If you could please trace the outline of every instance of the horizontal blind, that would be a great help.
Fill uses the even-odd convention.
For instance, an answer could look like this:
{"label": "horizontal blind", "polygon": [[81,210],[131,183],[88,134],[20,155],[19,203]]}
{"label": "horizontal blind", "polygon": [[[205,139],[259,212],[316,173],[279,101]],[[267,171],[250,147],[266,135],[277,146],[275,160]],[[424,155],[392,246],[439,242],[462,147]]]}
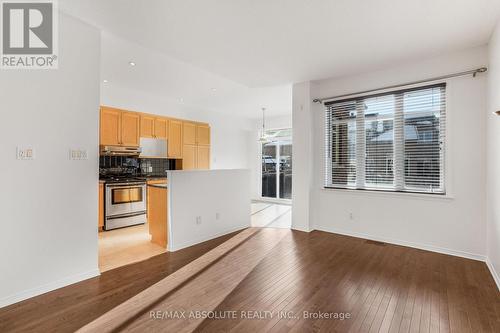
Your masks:
{"label": "horizontal blind", "polygon": [[444,173],[444,146],[446,122],[446,84],[435,85],[349,99],[325,103],[326,110],[325,125],[326,130],[325,137],[326,156],[325,163],[325,187],[397,191],[445,194]]}

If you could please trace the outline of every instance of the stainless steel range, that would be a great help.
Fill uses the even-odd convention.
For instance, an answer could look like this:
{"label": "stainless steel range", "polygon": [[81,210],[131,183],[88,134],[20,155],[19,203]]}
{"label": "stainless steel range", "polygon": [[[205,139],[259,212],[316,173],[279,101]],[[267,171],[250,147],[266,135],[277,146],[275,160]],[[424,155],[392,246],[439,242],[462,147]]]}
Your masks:
{"label": "stainless steel range", "polygon": [[104,229],[108,230],[146,223],[147,219],[146,214],[147,209],[146,200],[146,179],[136,178],[119,177],[115,178],[106,179],[105,186],[105,216]]}

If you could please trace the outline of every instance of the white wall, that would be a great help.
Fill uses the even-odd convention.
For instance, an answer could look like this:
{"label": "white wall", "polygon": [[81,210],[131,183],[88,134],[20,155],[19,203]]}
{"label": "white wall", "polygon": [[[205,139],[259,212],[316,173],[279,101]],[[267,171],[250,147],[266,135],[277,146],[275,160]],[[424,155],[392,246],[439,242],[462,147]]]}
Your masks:
{"label": "white wall", "polygon": [[107,84],[103,84],[101,90],[101,104],[130,110],[191,120],[201,121],[210,123],[211,129],[211,167],[215,169],[242,168],[249,168],[248,144],[250,139],[252,127],[252,121],[242,117],[226,115],[208,110],[203,110],[183,105],[177,102],[162,96],[142,91],[134,90],[118,86],[115,82]]}
{"label": "white wall", "polygon": [[488,197],[487,204],[487,254],[489,259],[488,263],[496,279],[497,284],[500,289],[500,208],[499,204],[500,196],[500,176],[498,172],[500,167],[500,117],[492,114],[492,112],[500,110],[500,22],[496,28],[489,45],[489,64],[488,87],[487,130],[487,197]]}
{"label": "white wall", "polygon": [[[395,194],[323,189],[324,178],[324,108],[317,104],[311,104],[310,114],[312,118],[313,148],[311,194],[309,198],[310,228],[393,242],[481,259],[486,255],[485,191],[485,132],[486,126],[485,117],[486,79],[484,74],[475,78],[465,77],[448,80],[447,129],[447,185],[449,198],[439,198],[431,196],[404,194]],[[315,82],[310,87],[310,98],[318,98],[379,88],[476,68],[487,65],[487,48],[476,48],[457,53],[365,74]],[[301,109],[294,106],[294,158],[307,158],[309,128],[307,115],[301,114]],[[295,197],[293,202],[295,211],[302,204],[301,219],[307,219],[307,197]],[[309,178],[309,170],[304,165],[300,170],[294,160],[294,181],[300,177]],[[299,90],[297,99],[303,100],[304,92]],[[307,184],[301,184],[302,191],[307,191]],[[301,157],[295,150],[301,148]],[[294,182],[294,192],[299,189]],[[296,97],[294,88],[294,102]]]}
{"label": "white wall", "polygon": [[[168,186],[169,242],[168,247],[171,252],[250,226],[250,177],[248,169],[234,169],[232,170],[205,170],[183,171],[172,171],[168,173],[169,182]],[[201,223],[197,225],[197,217],[201,217]]]}
{"label": "white wall", "polygon": [[[3,154],[0,172],[3,176],[0,198],[2,217],[2,231],[0,235],[0,260],[3,269],[0,275],[0,307],[99,274],[97,258],[98,160],[99,61],[100,35],[97,30],[65,15],[60,15],[59,28],[59,70],[16,70],[2,71],[0,75],[0,107],[2,118],[0,125],[0,141]],[[16,161],[16,146],[32,146],[35,150],[35,159],[30,161]],[[69,148],[87,148],[89,159],[84,161],[69,161]]]}

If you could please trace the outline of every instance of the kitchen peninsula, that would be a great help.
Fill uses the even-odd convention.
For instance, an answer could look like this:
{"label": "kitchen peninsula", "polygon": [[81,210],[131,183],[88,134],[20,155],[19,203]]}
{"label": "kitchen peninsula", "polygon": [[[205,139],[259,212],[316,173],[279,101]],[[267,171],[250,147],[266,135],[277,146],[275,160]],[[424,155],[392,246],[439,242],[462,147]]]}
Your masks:
{"label": "kitchen peninsula", "polygon": [[150,209],[148,217],[152,242],[162,246],[166,246],[169,251],[175,251],[228,233],[250,227],[250,184],[249,169],[228,169],[226,170],[167,171],[168,184],[154,184],[147,186],[150,193]]}

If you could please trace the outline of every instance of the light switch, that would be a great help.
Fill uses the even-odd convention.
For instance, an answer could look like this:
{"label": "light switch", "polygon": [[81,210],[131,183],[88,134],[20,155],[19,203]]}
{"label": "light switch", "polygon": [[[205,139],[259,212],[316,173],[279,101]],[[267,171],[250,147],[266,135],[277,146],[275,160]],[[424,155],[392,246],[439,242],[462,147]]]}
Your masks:
{"label": "light switch", "polygon": [[70,161],[71,160],[87,160],[88,158],[88,154],[86,149],[70,149],[69,154]]}
{"label": "light switch", "polygon": [[33,148],[31,147],[17,147],[17,159],[20,160],[33,160],[35,156],[35,153]]}

